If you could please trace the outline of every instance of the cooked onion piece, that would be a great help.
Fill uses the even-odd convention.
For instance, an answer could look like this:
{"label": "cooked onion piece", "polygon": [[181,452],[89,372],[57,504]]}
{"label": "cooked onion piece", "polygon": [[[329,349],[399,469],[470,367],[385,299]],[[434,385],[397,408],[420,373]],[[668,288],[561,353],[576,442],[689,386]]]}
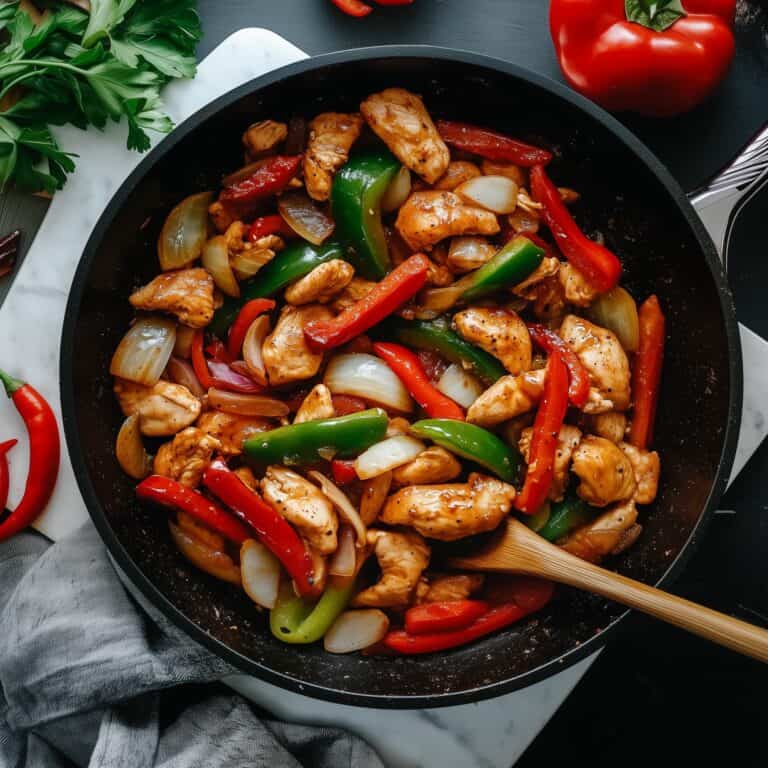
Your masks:
{"label": "cooked onion piece", "polygon": [[287,416],[290,411],[287,404],[279,400],[262,395],[242,394],[215,388],[208,389],[208,402],[210,406],[218,410],[242,416],[258,416],[280,418]]}
{"label": "cooked onion piece", "polygon": [[331,653],[349,653],[366,648],[380,641],[386,634],[389,628],[389,620],[386,614],[378,609],[349,610],[341,614],[324,636],[324,649]]}
{"label": "cooked onion piece", "polygon": [[396,468],[412,460],[425,450],[425,445],[415,438],[403,435],[391,437],[373,445],[357,457],[355,461],[355,469],[360,479],[367,480]]}
{"label": "cooked onion piece", "polygon": [[158,240],[158,252],[161,269],[165,271],[182,268],[190,264],[200,256],[208,234],[208,208],[213,196],[213,192],[202,192],[186,198],[173,208],[165,221]]}
{"label": "cooked onion piece", "polygon": [[517,206],[518,186],[515,182],[504,176],[481,176],[470,179],[456,188],[455,193],[467,200],[479,206],[498,214],[511,214]]}
{"label": "cooked onion piece", "polygon": [[203,249],[201,262],[203,267],[210,273],[218,289],[228,296],[237,298],[241,295],[239,286],[229,262],[229,254],[226,240],[223,235],[218,235],[207,241]]}
{"label": "cooked onion piece", "polygon": [[205,572],[217,578],[241,586],[241,577],[240,568],[234,563],[230,557],[223,552],[209,548],[199,540],[193,537],[173,523],[169,521],[169,527],[174,542],[181,553],[194,565]]}
{"label": "cooked onion piece", "polygon": [[279,589],[281,570],[280,562],[265,545],[255,540],[249,539],[242,544],[240,552],[240,564],[243,588],[250,598],[257,604],[265,608],[272,609],[276,603]]}
{"label": "cooked onion piece", "polygon": [[137,480],[141,480],[152,472],[152,464],[150,456],[146,452],[140,433],[140,419],[139,414],[135,413],[124,421],[118,433],[116,444],[116,455],[118,462],[125,473]]}
{"label": "cooked onion piece", "polygon": [[332,359],[326,370],[324,382],[333,394],[352,395],[397,411],[407,413],[413,410],[413,403],[407,390],[395,373],[379,358],[373,355],[361,353],[339,355]]}
{"label": "cooked onion piece", "polygon": [[447,368],[437,383],[437,389],[463,407],[468,409],[485,389],[477,378],[460,366],[454,363]]}
{"label": "cooked onion piece", "polygon": [[114,376],[151,387],[156,384],[166,367],[174,348],[176,336],[176,323],[171,319],[159,316],[151,315],[139,318],[124,336],[114,353],[110,366],[110,373]]}

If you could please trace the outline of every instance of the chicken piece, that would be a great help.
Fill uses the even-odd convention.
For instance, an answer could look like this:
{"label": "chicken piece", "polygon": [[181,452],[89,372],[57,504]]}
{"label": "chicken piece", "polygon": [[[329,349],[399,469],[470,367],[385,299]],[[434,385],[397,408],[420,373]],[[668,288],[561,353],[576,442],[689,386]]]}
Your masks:
{"label": "chicken piece", "polygon": [[624,413],[611,410],[603,413],[599,413],[586,416],[584,421],[586,430],[600,437],[607,439],[616,444],[621,443],[624,439],[627,426],[627,419]]}
{"label": "chicken piece", "polygon": [[426,537],[446,541],[451,541],[478,533],[495,529],[508,513],[516,494],[515,487],[494,478],[473,472],[469,477],[467,483],[407,486],[390,497],[379,517],[380,521],[392,525],[403,525],[412,527]]}
{"label": "chicken piece", "polygon": [[452,191],[461,184],[471,179],[482,175],[480,170],[475,163],[467,161],[451,161],[448,166],[445,172],[434,185],[434,189]]}
{"label": "chicken piece", "polygon": [[426,284],[432,287],[444,287],[450,285],[454,282],[454,273],[446,266],[438,263],[433,259],[428,259],[428,266]]}
{"label": "chicken piece", "polygon": [[197,427],[189,427],[176,434],[173,440],[160,446],[154,460],[153,468],[155,473],[172,479],[189,488],[194,488],[199,485],[204,471],[210,462],[214,453],[220,445],[218,440]]}
{"label": "chicken piece", "polygon": [[461,464],[451,453],[439,446],[431,446],[419,454],[416,458],[397,468],[393,472],[393,480],[400,485],[410,485],[440,483],[444,483],[454,479],[461,473]]}
{"label": "chicken piece", "polygon": [[563,287],[566,301],[571,304],[582,307],[588,307],[594,300],[599,295],[599,291],[590,284],[582,273],[577,268],[566,262],[562,264],[558,274],[558,279]]}
{"label": "chicken piece", "polygon": [[537,289],[543,281],[558,274],[562,263],[555,257],[547,257],[545,256],[537,268],[522,282],[516,285],[511,289],[513,294],[528,300],[536,300],[538,294]]}
{"label": "chicken piece", "polygon": [[516,375],[527,371],[531,368],[532,354],[532,343],[526,324],[515,312],[502,308],[469,307],[453,316],[453,324],[464,339],[499,359],[511,374]]}
{"label": "chicken piece", "polygon": [[147,311],[161,311],[175,315],[181,323],[194,328],[203,328],[212,321],[214,310],[214,282],[210,274],[204,268],[192,268],[163,273],[155,278],[149,283],[131,294],[129,301],[134,308]]}
{"label": "chicken piece", "polygon": [[581,482],[577,489],[578,496],[593,506],[604,507],[614,502],[632,498],[636,490],[636,484],[631,462],[618,446],[606,439],[589,435],[582,439],[572,457],[572,470],[579,478]]}
{"label": "chicken piece", "polygon": [[598,388],[591,386],[589,392],[587,403],[583,409],[583,413],[587,415],[599,415],[613,411],[614,404],[612,400],[606,398]]}
{"label": "chicken piece", "polygon": [[210,205],[208,211],[210,218],[213,223],[215,230],[220,233],[224,233],[234,221],[236,217],[233,211],[223,203],[217,200]]}
{"label": "chicken piece", "polygon": [[465,600],[482,588],[485,580],[483,574],[430,574],[422,578],[417,588],[416,604]]}
{"label": "chicken piece", "polygon": [[376,286],[376,282],[357,277],[353,277],[349,284],[336,296],[331,306],[334,311],[341,312],[351,307],[364,297]]}
{"label": "chicken piece", "polygon": [[572,531],[560,545],[568,552],[586,561],[594,563],[598,562],[604,557],[615,552],[620,547],[628,533],[632,530],[635,539],[639,534],[641,526],[636,526],[637,510],[634,501],[630,500],[613,506],[594,520]]}
{"label": "chicken piece", "polygon": [[399,435],[408,435],[410,431],[410,422],[403,417],[396,416],[389,418],[385,437],[391,437]]}
{"label": "chicken piece", "polygon": [[253,124],[246,130],[242,137],[242,142],[247,152],[253,157],[266,153],[272,150],[286,139],[288,131],[286,124],[270,120],[264,120]]}
{"label": "chicken piece", "polygon": [[333,418],[335,415],[335,411],[332,400],[331,391],[323,384],[321,383],[316,385],[306,396],[300,406],[294,418],[293,423],[296,424],[321,419]]}
{"label": "chicken piece", "polygon": [[634,501],[639,504],[649,504],[653,502],[657,494],[660,469],[660,458],[658,452],[642,450],[628,443],[620,442],[619,446],[631,463],[637,487],[634,497]]}
{"label": "chicken piece", "polygon": [[[559,431],[555,456],[553,477],[547,498],[553,501],[561,501],[564,497],[565,491],[569,478],[569,469],[573,453],[581,440],[582,434],[579,429],[565,423]],[[523,430],[519,443],[519,449],[525,461],[529,462],[530,445],[533,432],[532,427]]]}
{"label": "chicken piece", "polygon": [[297,529],[300,534],[319,554],[324,555],[334,552],[337,547],[338,518],[331,502],[317,487],[297,473],[282,466],[273,465],[268,467],[264,477],[261,481],[261,489],[264,499],[275,507],[278,512]]}
{"label": "chicken piece", "polygon": [[329,198],[334,173],[348,161],[350,149],[359,136],[364,121],[360,115],[328,112],[320,114],[311,121],[309,128],[309,138],[303,164],[305,184],[309,196],[316,200],[323,201]]}
{"label": "chicken piece", "polygon": [[512,163],[508,163],[484,159],[481,166],[483,175],[494,176],[504,176],[515,182],[518,186],[523,188],[527,185],[528,181],[527,175],[524,169]]}
{"label": "chicken piece", "polygon": [[233,471],[240,479],[246,487],[255,492],[259,492],[259,482],[250,468],[245,466],[241,466]]}
{"label": "chicken piece", "polygon": [[440,136],[421,98],[401,88],[389,88],[380,93],[371,95],[361,104],[360,109],[367,123],[404,165],[421,176],[430,184],[435,183],[445,172],[450,162],[450,152]]}
{"label": "chicken piece", "polygon": [[368,544],[372,545],[382,573],[380,580],[375,584],[359,593],[352,601],[352,605],[357,607],[400,608],[410,604],[412,595],[424,570],[428,566],[430,554],[429,547],[419,534],[412,532],[403,533],[380,530],[368,530],[367,535]]}
{"label": "chicken piece", "polygon": [[412,194],[399,210],[395,225],[400,234],[413,251],[421,251],[448,237],[473,234],[492,235],[499,232],[500,228],[496,215],[491,212],[469,204],[453,192],[443,191],[420,191]]}
{"label": "chicken piece", "polygon": [[140,430],[143,435],[155,437],[170,436],[191,425],[199,416],[201,409],[201,403],[187,388],[181,385],[161,380],[152,387],[148,387],[125,380],[115,378],[114,390],[123,413],[127,417],[137,413],[140,417]]}
{"label": "chicken piece", "polygon": [[485,427],[490,427],[529,412],[538,404],[542,394],[545,371],[541,369],[527,372],[516,376],[508,375],[501,378],[481,394],[469,408],[466,417],[468,422]]}
{"label": "chicken piece", "polygon": [[630,406],[630,371],[627,356],[614,333],[575,315],[567,315],[563,321],[559,334],[574,350],[589,373],[592,384],[598,389],[603,398],[613,403],[613,410],[624,411]]}
{"label": "chicken piece", "polygon": [[323,359],[323,353],[313,353],[307,345],[304,334],[304,326],[311,321],[318,320],[325,321],[332,317],[330,310],[324,306],[316,304],[311,304],[300,307],[284,306],[273,332],[266,339],[262,348],[262,355],[271,387],[311,378],[318,372]]}
{"label": "chicken piece", "polygon": [[232,265],[236,275],[240,279],[253,276],[253,272],[249,271],[241,275],[238,264],[244,260],[258,268],[263,266],[273,259],[276,253],[283,249],[285,245],[282,238],[274,234],[264,236],[253,242],[248,239],[248,225],[238,220],[231,223],[224,234],[225,241]]}
{"label": "chicken piece", "polygon": [[566,309],[566,303],[564,290],[556,275],[542,281],[531,291],[533,304],[532,310],[535,317],[551,326],[557,326],[562,319]]}
{"label": "chicken piece", "polygon": [[269,420],[256,417],[241,416],[213,410],[202,413],[197,420],[196,426],[219,442],[219,451],[226,456],[235,456],[242,454],[244,441],[256,434],[272,429],[273,425]]}
{"label": "chicken piece", "polygon": [[354,274],[354,269],[352,265],[340,259],[334,259],[317,266],[312,271],[289,286],[285,291],[284,295],[286,302],[295,305],[304,305],[312,302],[327,303],[345,288],[352,281]]}
{"label": "chicken piece", "polygon": [[[489,261],[498,251],[497,247],[481,238],[473,237],[458,237],[453,239],[447,257],[446,266],[457,273],[465,273],[479,268]],[[464,245],[469,242],[474,242],[475,246],[471,251],[464,250]]]}

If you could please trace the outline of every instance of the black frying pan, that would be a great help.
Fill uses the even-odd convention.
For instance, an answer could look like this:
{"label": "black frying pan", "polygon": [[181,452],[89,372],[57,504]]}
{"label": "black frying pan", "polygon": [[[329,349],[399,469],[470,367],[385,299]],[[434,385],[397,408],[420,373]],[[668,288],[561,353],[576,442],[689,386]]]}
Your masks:
{"label": "black frying pan", "polygon": [[396,84],[423,94],[432,114],[482,124],[559,147],[562,155],[549,169],[557,181],[579,188],[583,199],[576,213],[587,231],[599,228],[626,265],[624,283],[637,298],[656,291],[668,318],[668,342],[656,438],[664,472],[658,500],[643,513],[644,533],[637,544],[614,562],[620,572],[652,584],[667,583],[682,566],[725,487],[735,450],[741,409],[742,373],[739,341],[732,298],[713,245],[680,188],[650,152],[612,117],[562,86],[507,63],[472,54],[426,47],[386,47],[332,54],[291,65],[238,88],[191,117],[147,156],[121,187],[102,215],[85,249],[71,291],[62,338],[62,398],[66,436],[77,479],[94,522],[116,562],[145,597],[196,640],[246,672],[295,691],[348,704],[382,707],[429,707],[473,701],[518,689],[557,672],[600,647],[625,612],[622,607],[592,596],[560,589],[558,598],[539,615],[471,646],[421,658],[372,658],[329,655],[320,647],[298,648],[276,642],[246,596],[192,568],[169,541],[164,514],[136,504],[132,483],[120,470],[114,457],[114,440],[122,418],[111,391],[109,360],[131,317],[127,294],[157,273],[155,241],[165,216],[176,201],[193,192],[217,186],[223,173],[241,165],[239,137],[246,125],[260,119],[311,116],[323,110],[356,110],[362,96]]}

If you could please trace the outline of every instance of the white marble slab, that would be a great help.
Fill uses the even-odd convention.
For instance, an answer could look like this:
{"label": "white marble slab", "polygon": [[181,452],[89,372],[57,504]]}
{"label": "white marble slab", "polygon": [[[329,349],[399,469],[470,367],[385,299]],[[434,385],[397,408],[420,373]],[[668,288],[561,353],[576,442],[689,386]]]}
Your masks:
{"label": "white marble slab", "polygon": [[[320,702],[242,675],[227,682],[279,717],[295,721],[340,725],[361,733],[379,749],[389,765],[399,768],[509,768],[561,704],[595,658],[596,654],[558,675],[521,691],[477,704],[422,711],[368,710]],[[79,154],[78,170],[55,198],[0,313],[0,359],[13,366],[12,373],[34,382],[60,415],[58,376],[59,341],[67,296],[77,262],[91,230],[112,195],[141,158],[124,150],[124,126],[112,126],[104,133],[63,129],[59,132],[65,147]],[[219,95],[262,73],[305,57],[303,52],[268,30],[245,29],[228,38],[202,62],[195,81],[174,83],[165,91],[169,111],[178,123]],[[742,328],[747,383],[745,389],[745,418],[733,477],[768,433],[768,419],[760,396],[768,387],[768,354],[764,340]],[[36,527],[55,540],[88,519],[64,444],[60,476],[52,502]],[[20,498],[27,459],[27,444],[22,439],[11,455],[12,469],[11,506]],[[1,433],[23,434],[15,410],[5,398],[0,398]]]}

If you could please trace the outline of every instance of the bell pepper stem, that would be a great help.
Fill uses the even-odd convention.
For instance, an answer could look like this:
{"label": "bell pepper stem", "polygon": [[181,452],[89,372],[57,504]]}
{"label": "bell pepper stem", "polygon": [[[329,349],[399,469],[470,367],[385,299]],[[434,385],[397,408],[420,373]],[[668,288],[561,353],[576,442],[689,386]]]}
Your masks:
{"label": "bell pepper stem", "polygon": [[19,379],[13,377],[1,370],[0,371],[0,380],[3,384],[8,397],[12,397],[15,393],[25,385],[25,382]]}

